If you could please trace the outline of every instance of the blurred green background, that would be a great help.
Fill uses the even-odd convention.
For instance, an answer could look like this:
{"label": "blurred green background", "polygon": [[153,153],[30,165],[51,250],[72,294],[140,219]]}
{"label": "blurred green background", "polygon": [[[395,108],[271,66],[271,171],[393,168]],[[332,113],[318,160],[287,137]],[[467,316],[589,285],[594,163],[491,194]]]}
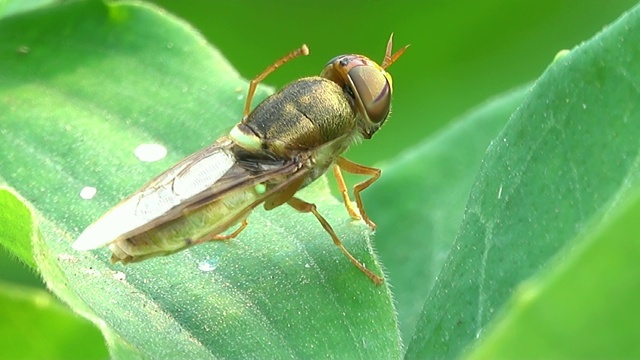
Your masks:
{"label": "blurred green background", "polygon": [[374,139],[385,148],[371,144],[350,149],[350,158],[370,164],[386,159],[424,138],[463,112],[492,96],[537,78],[559,50],[571,48],[590,37],[631,7],[636,1],[624,0],[574,0],[394,1],[276,1],[191,1],[155,0],[153,2],[191,23],[215,46],[219,48],[244,77],[252,78],[278,58],[305,42],[310,48],[311,56],[288,63],[265,81],[269,84],[279,86],[300,77],[318,74],[329,59],[344,53],[361,53],[380,62],[390,33],[394,32],[396,48],[408,44],[412,45],[402,58],[389,69],[394,76],[395,92],[393,115]]}
{"label": "blurred green background", "polygon": [[[395,92],[393,115],[373,141],[349,150],[349,158],[369,165],[392,160],[394,155],[422,140],[474,106],[499,93],[537,79],[559,50],[571,48],[590,37],[618,17],[636,2],[629,0],[560,0],[537,0],[525,1],[503,0],[467,1],[373,1],[365,2],[289,1],[269,2],[256,0],[228,2],[198,0],[186,1],[155,0],[156,4],[190,23],[221,51],[244,77],[252,78],[275,60],[305,42],[310,47],[311,56],[288,63],[267,79],[265,83],[279,87],[296,78],[318,74],[329,59],[342,53],[361,53],[379,61],[382,57],[389,34],[394,31],[396,48],[411,43],[409,50],[389,71],[394,75]],[[0,251],[0,279],[41,287],[38,277]]]}

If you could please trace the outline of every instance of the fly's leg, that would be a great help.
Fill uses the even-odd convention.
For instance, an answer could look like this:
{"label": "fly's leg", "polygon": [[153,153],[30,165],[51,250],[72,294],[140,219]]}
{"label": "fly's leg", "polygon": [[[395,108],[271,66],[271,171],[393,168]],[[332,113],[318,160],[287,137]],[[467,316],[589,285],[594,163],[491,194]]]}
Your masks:
{"label": "fly's leg", "polygon": [[340,168],[336,163],[333,167],[334,174],[336,178],[338,187],[342,195],[345,206],[351,218],[355,220],[361,220],[361,216],[358,213],[353,206],[350,198],[348,192],[347,186],[341,172]]}
{"label": "fly's leg", "polygon": [[[369,218],[366,214],[361,197],[360,192],[366,189],[380,177],[381,173],[380,169],[364,166],[353,162],[342,157],[339,157],[336,162],[336,166],[347,172],[358,175],[365,175],[372,176],[368,179],[355,185],[353,189],[358,209],[363,220],[370,226],[372,230],[376,228],[376,224],[372,221]],[[348,204],[346,208],[350,208]],[[344,184],[344,180],[342,180],[343,184]],[[346,189],[346,185],[342,185],[344,186]],[[346,199],[348,199],[347,195]]]}
{"label": "fly's leg", "polygon": [[304,173],[300,173],[300,175],[295,178],[290,179],[290,182],[284,187],[274,192],[271,196],[266,199],[264,203],[264,207],[267,211],[279,206],[285,203],[295,195],[302,185],[304,180]]}
{"label": "fly's leg", "polygon": [[250,112],[251,103],[256,90],[258,84],[262,81],[270,74],[278,68],[287,62],[297,57],[301,56],[305,56],[309,54],[309,50],[307,46],[303,44],[301,47],[295,50],[281,58],[267,68],[260,74],[250,81],[250,84],[243,114],[243,119],[247,117]]}
{"label": "fly's leg", "polygon": [[232,239],[236,237],[247,227],[248,223],[246,219],[242,221],[242,222],[238,228],[230,234],[226,235],[222,235],[215,233],[208,234],[199,239],[193,241],[188,245],[196,245],[204,243],[210,241],[224,241]]}
{"label": "fly's leg", "polygon": [[340,240],[331,226],[322,215],[320,215],[316,208],[315,204],[308,203],[295,197],[291,197],[287,202],[293,208],[300,212],[307,213],[311,212],[314,215],[331,237],[334,243],[354,265],[373,281],[375,285],[380,285],[384,280],[369,270],[359,261],[345,248]]}
{"label": "fly's leg", "polygon": [[288,204],[299,212],[308,213],[310,212],[314,215],[331,237],[334,243],[345,255],[350,261],[377,285],[379,285],[383,282],[382,278],[376,275],[369,270],[360,262],[345,248],[333,229],[323,216],[318,213],[315,204],[308,203],[293,196],[302,185],[304,180],[304,172],[300,172],[296,178],[292,178],[288,184],[272,194],[270,197],[265,200],[264,206],[266,210],[270,210],[286,202]]}
{"label": "fly's leg", "polygon": [[232,239],[236,237],[246,228],[248,224],[247,220],[243,220],[243,221],[237,229],[230,234],[226,235],[220,235],[220,234],[213,236],[211,240],[222,241],[224,241]]}

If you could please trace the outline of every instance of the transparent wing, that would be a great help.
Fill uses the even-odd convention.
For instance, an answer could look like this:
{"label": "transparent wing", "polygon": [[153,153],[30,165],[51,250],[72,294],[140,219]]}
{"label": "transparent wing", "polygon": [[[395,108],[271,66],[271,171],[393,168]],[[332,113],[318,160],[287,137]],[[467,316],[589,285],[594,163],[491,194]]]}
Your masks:
{"label": "transparent wing", "polygon": [[233,142],[224,136],[211,146],[193,154],[155,178],[134,194],[120,203],[87,228],[73,244],[75,250],[89,250],[101,247],[115,241],[131,237],[178,217],[196,208],[206,204],[241,186],[251,186],[267,180],[271,177],[295,171],[296,167],[293,163],[265,163],[265,165],[250,171],[238,164],[231,150]]}

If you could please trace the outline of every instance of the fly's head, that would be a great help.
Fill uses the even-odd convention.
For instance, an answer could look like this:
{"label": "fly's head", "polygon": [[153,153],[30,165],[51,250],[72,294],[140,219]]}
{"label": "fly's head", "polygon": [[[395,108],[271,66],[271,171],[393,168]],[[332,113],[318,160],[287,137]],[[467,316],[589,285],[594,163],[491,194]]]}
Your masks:
{"label": "fly's head", "polygon": [[381,65],[362,55],[341,55],[330,60],[322,71],[321,76],[335,82],[342,87],[343,91],[358,115],[358,129],[364,138],[370,139],[386,120],[390,112],[393,88],[391,75],[385,70],[389,66],[403,54],[408,45],[391,56],[393,33],[387,45],[385,57]]}

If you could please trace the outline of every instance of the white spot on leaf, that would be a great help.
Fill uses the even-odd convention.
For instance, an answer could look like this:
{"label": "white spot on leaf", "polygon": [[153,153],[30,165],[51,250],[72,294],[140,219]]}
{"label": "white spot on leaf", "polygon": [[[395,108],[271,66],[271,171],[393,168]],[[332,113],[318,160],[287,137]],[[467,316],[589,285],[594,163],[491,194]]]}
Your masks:
{"label": "white spot on leaf", "polygon": [[83,188],[82,188],[79,195],[80,195],[81,198],[85,200],[90,200],[96,195],[97,191],[97,189],[93,187],[87,186]]}
{"label": "white spot on leaf", "polygon": [[153,162],[158,161],[164,158],[167,154],[167,149],[163,146],[159,144],[142,144],[137,147],[134,151],[135,156],[140,160],[144,162]]}
{"label": "white spot on leaf", "polygon": [[124,282],[126,279],[126,274],[120,271],[113,271],[112,274],[113,279],[117,280],[118,281]]}

